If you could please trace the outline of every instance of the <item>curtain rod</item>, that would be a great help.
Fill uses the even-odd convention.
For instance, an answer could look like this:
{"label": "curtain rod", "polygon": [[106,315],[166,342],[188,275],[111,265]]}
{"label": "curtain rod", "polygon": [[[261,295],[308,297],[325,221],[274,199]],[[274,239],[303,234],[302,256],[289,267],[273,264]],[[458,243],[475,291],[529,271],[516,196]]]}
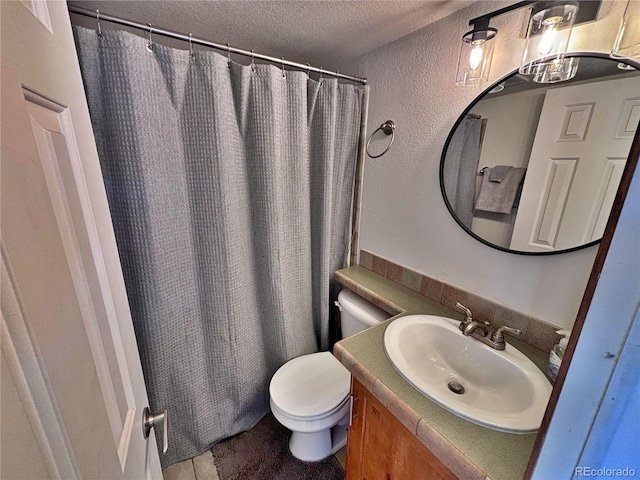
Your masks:
{"label": "curtain rod", "polygon": [[[129,20],[101,13],[99,13],[99,20],[123,25],[143,30],[153,34],[164,36],[223,51],[266,61],[274,64],[292,67],[301,70],[318,73],[322,75],[327,75],[364,84],[366,84],[368,79],[334,72],[287,60],[249,51],[242,49],[209,41],[205,39],[194,37],[177,32],[144,24]],[[70,5],[67,7],[70,12],[98,19],[98,13],[95,11]]]}

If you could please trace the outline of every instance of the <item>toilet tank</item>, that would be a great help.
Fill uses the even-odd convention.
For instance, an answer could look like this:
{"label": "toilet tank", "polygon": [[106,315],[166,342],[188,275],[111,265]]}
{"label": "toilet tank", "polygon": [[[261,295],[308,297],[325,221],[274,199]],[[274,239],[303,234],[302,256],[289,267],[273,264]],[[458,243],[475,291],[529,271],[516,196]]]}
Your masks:
{"label": "toilet tank", "polygon": [[346,338],[390,318],[390,314],[370,303],[348,289],[343,289],[338,295],[338,300],[336,303],[340,311],[342,337]]}

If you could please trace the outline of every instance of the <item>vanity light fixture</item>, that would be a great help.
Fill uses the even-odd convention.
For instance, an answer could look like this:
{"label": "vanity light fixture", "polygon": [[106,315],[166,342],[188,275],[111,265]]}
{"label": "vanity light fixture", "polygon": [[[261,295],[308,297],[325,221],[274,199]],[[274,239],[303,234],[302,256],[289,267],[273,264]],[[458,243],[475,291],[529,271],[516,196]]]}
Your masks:
{"label": "vanity light fixture", "polygon": [[456,84],[464,86],[480,84],[487,81],[493,55],[494,39],[497,33],[497,29],[489,26],[489,18],[481,17],[474,22],[473,29],[463,35],[458,63],[456,79]]}
{"label": "vanity light fixture", "polygon": [[577,74],[579,62],[579,57],[569,57],[562,60],[555,60],[547,61],[539,64],[533,76],[533,81],[537,83],[556,83],[566,81],[572,79]]}
{"label": "vanity light fixture", "polygon": [[[456,85],[476,85],[488,80],[497,29],[489,26],[490,20],[494,17],[525,7],[531,6],[523,58],[519,72],[526,75],[533,75],[535,80],[544,83],[566,80],[574,76],[577,62],[563,63],[573,25],[596,20],[602,0],[581,0],[575,1],[565,0],[563,1],[522,1],[478,17],[471,19],[468,24],[474,28],[463,35],[456,76]],[[632,5],[640,4],[640,0],[629,0]]]}
{"label": "vanity light fixture", "polygon": [[636,0],[628,0],[619,31],[613,48],[611,52],[610,56],[614,58],[629,58],[640,62],[640,1]]}
{"label": "vanity light fixture", "polygon": [[489,91],[489,94],[493,94],[498,93],[504,90],[505,86],[505,82],[504,82],[497,84],[494,88]]}
{"label": "vanity light fixture", "polygon": [[617,68],[621,70],[630,71],[636,70],[636,68],[634,66],[620,62],[620,63],[617,64]]}
{"label": "vanity light fixture", "polygon": [[578,12],[578,2],[542,2],[534,5],[531,14],[527,31],[525,47],[519,73],[527,75],[536,75],[540,73],[540,67],[544,65],[544,69],[561,70],[564,66],[563,62],[568,46],[572,28]]}

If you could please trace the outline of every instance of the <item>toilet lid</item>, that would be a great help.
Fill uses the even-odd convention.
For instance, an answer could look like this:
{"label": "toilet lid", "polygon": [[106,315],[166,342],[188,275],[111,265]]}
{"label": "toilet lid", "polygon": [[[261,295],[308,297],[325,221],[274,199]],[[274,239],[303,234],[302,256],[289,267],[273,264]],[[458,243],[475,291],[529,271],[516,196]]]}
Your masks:
{"label": "toilet lid", "polygon": [[307,417],[313,417],[329,412],[339,406],[349,393],[350,385],[350,372],[329,352],[321,352],[295,358],[282,366],[272,378],[270,385],[270,398],[283,413],[294,416]]}

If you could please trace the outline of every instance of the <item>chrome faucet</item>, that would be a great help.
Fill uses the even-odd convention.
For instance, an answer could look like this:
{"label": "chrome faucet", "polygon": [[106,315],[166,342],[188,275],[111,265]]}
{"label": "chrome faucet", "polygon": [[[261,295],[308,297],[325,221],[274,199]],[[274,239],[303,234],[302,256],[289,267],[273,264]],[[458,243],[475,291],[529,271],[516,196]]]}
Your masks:
{"label": "chrome faucet", "polygon": [[490,332],[490,324],[487,322],[480,322],[473,319],[472,312],[466,307],[460,303],[456,303],[456,308],[465,313],[465,319],[460,322],[459,328],[465,336],[469,336],[480,341],[494,349],[500,350],[504,350],[506,346],[504,338],[504,331],[515,335],[521,335],[522,331],[508,326],[501,326]]}
{"label": "chrome faucet", "polygon": [[[480,322],[474,320],[465,326],[462,332],[464,336],[472,336],[473,334],[480,335],[483,337],[486,337],[488,333],[489,324],[485,322]],[[476,333],[479,329],[480,333]]]}

